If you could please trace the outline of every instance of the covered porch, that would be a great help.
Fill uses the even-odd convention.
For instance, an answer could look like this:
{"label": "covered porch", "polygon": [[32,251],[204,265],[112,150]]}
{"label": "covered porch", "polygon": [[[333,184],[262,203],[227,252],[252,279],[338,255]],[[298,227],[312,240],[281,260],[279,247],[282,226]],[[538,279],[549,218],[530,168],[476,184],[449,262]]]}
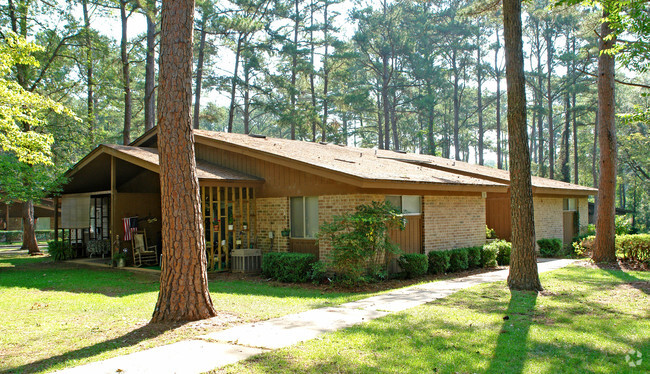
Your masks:
{"label": "covered porch", "polygon": [[[162,252],[162,225],[159,169],[157,149],[114,145],[101,145],[68,171],[69,182],[64,188],[61,198],[62,218],[59,227],[59,237],[73,246],[78,257],[104,257],[108,262],[117,251],[126,250],[127,265],[135,262],[132,239],[135,233],[145,233],[147,247],[154,247],[159,260]],[[249,225],[245,229],[243,223],[254,223],[254,206],[255,186],[262,184],[263,180],[197,159],[197,171],[201,193],[202,209],[205,219],[207,256],[210,270],[227,270],[230,264],[230,250],[245,245],[247,249],[254,240]],[[213,221],[207,218],[218,216],[221,222],[236,221],[237,231],[233,228],[232,232],[215,230]],[[214,245],[225,240],[225,245]]]}

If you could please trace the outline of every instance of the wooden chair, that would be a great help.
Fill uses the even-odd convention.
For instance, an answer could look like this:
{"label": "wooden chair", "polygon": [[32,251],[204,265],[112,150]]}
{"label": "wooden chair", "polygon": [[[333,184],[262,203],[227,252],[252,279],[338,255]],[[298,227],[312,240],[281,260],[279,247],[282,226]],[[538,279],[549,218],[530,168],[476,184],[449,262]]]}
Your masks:
{"label": "wooden chair", "polygon": [[132,243],[133,254],[133,258],[135,266],[141,266],[145,263],[153,263],[158,264],[157,245],[147,245],[146,231],[138,231],[133,234]]}

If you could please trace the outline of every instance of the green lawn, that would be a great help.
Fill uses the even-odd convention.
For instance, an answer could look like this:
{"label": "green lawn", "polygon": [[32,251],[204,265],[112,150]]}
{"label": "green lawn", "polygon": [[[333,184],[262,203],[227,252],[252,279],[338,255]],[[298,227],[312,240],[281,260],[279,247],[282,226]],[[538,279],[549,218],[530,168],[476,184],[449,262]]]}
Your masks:
{"label": "green lawn", "polygon": [[155,303],[159,286],[158,275],[110,269],[84,267],[63,263],[53,263],[49,257],[8,256],[3,254],[0,258],[0,371],[25,372],[50,371],[120,355],[222,329],[235,324],[271,318],[291,313],[347,302],[368,296],[364,294],[333,293],[294,287],[275,287],[262,281],[210,281],[211,295],[220,316],[213,319],[184,325],[148,325]]}
{"label": "green lawn", "polygon": [[[503,282],[473,287],[441,300],[337,332],[303,344],[258,356],[218,371],[228,373],[286,373],[305,372],[328,373],[585,373],[646,373],[650,371],[650,273],[613,271],[572,266],[540,276],[546,291],[540,294],[521,292],[510,293]],[[625,360],[626,353],[633,348],[644,355],[641,367],[630,368]]]}

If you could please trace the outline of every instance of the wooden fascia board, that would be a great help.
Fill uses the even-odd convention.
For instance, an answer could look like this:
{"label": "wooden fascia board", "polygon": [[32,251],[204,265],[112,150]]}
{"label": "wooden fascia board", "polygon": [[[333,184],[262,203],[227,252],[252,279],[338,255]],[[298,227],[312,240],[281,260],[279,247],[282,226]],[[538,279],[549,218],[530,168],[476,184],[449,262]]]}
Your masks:
{"label": "wooden fascia board", "polygon": [[224,141],[195,134],[195,142],[203,145],[212,146],[216,143],[220,149],[233,152],[258,159],[271,162],[279,165],[320,176],[329,179],[352,185],[358,187],[362,187],[365,178],[359,177],[317,166],[301,161],[291,159],[283,156],[279,156],[268,152],[256,150]]}
{"label": "wooden fascia board", "polygon": [[149,130],[139,137],[134,140],[130,143],[129,142],[129,146],[139,146],[148,140],[152,137],[157,134],[157,130],[158,128],[159,127],[155,126],[153,128]]}
{"label": "wooden fascia board", "polygon": [[256,187],[260,186],[264,184],[264,180],[249,180],[251,181],[245,180],[239,181],[229,180],[225,180],[207,179],[199,178],[199,186],[214,187],[222,186],[235,187]]}
{"label": "wooden fascia board", "polygon": [[133,164],[156,173],[159,173],[159,165],[141,159],[110,147],[106,147],[106,153],[115,157]]}
{"label": "wooden fascia board", "polygon": [[547,195],[569,197],[581,197],[596,196],[598,191],[588,190],[573,190],[557,188],[541,187],[533,187],[533,194],[537,196],[543,195]]}

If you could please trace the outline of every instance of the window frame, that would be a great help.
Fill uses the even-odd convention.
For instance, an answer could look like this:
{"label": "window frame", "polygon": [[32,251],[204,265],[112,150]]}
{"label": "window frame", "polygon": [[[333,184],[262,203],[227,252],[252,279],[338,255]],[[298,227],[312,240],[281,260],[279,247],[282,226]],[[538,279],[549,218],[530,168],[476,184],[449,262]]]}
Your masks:
{"label": "window frame", "polygon": [[[400,204],[398,208],[400,212],[403,216],[415,216],[422,215],[423,208],[422,205],[422,196],[420,195],[385,195],[384,200],[388,202],[388,197],[399,197],[400,201]],[[404,210],[404,197],[417,197],[419,201],[419,212],[411,212],[405,213]]]}
{"label": "window frame", "polygon": [[[289,238],[294,239],[315,240],[318,232],[318,223],[316,231],[313,236],[307,236],[308,227],[307,224],[307,202],[306,204],[308,198],[315,198],[317,203],[316,206],[316,211],[317,223],[319,215],[318,206],[318,196],[290,196],[289,199],[289,223],[290,233]],[[292,205],[293,199],[302,199],[302,226],[303,230],[301,238],[295,235],[293,228],[293,209]]]}

